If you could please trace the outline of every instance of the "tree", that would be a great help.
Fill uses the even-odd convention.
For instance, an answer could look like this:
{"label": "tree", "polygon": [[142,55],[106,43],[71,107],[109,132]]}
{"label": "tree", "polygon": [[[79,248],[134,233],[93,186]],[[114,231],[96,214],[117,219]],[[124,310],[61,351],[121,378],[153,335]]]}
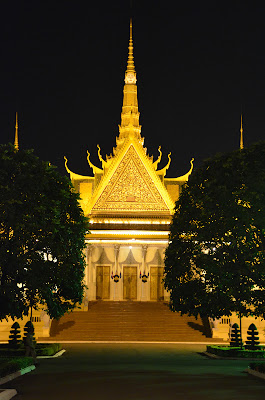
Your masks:
{"label": "tree", "polygon": [[85,246],[84,236],[88,228],[88,224],[78,203],[79,196],[75,193],[68,178],[60,176],[55,167],[38,159],[31,151],[16,150],[12,145],[0,145],[0,305],[0,320],[9,316],[13,318],[20,318],[28,314],[30,309],[41,304],[52,318],[58,318],[82,301],[83,291],[84,263],[83,250]]}
{"label": "tree", "polygon": [[165,286],[170,292],[170,309],[196,316],[200,315],[215,318],[223,316],[230,316],[232,312],[237,312],[240,317],[252,315],[265,317],[265,264],[264,253],[265,235],[265,142],[261,142],[247,149],[217,156],[204,162],[203,166],[194,172],[176,204],[165,261]]}
{"label": "tree", "polygon": [[24,333],[23,340],[24,346],[26,343],[26,339],[29,332],[33,333],[32,334],[33,341],[34,345],[36,345],[35,330],[34,326],[31,320],[30,320],[28,321],[27,321],[24,327]]}

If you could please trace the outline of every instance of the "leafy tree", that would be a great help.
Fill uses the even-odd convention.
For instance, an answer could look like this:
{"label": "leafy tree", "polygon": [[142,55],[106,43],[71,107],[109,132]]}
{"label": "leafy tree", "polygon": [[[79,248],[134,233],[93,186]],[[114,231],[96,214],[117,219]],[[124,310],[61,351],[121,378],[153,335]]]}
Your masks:
{"label": "leafy tree", "polygon": [[0,305],[0,320],[7,317],[18,318],[28,315],[30,308],[41,304],[52,318],[58,318],[67,311],[73,309],[82,299],[84,286],[83,282],[84,266],[83,250],[85,245],[84,237],[88,227],[87,221],[78,203],[78,196],[73,190],[68,178],[62,177],[50,163],[41,161],[30,151],[16,151],[12,145],[0,145]]}
{"label": "leafy tree", "polygon": [[203,165],[192,174],[175,207],[175,212],[171,226],[169,245],[166,251],[164,285],[170,292],[170,309],[185,313],[219,318],[224,315],[230,316],[232,312],[237,312],[239,317],[252,315],[265,317],[265,264],[264,253],[265,235],[265,142],[261,142],[247,149],[217,156],[205,161]]}

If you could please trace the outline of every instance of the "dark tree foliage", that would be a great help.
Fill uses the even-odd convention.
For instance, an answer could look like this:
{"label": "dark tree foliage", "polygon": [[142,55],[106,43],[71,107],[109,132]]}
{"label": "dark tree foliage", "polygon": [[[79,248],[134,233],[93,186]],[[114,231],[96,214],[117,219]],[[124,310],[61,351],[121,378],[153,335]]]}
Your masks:
{"label": "dark tree foliage", "polygon": [[255,324],[252,323],[249,327],[247,333],[247,339],[245,344],[245,348],[248,349],[253,350],[257,350],[259,347],[260,342],[259,341],[259,334]]}
{"label": "dark tree foliage", "polygon": [[255,315],[265,317],[265,261],[264,256],[265,234],[265,142],[261,142],[247,149],[217,156],[204,162],[204,164],[192,174],[175,207],[175,212],[171,226],[171,231],[165,259],[165,287],[171,292],[170,309],[185,313],[219,318],[224,315],[230,316],[232,312],[237,312],[241,316]]}
{"label": "dark tree foliage", "polygon": [[78,203],[78,196],[73,190],[68,178],[60,176],[55,167],[38,159],[31,151],[15,150],[12,145],[0,145],[0,152],[0,316],[0,320],[7,317],[18,318],[28,315],[29,309],[41,304],[52,318],[58,318],[82,301],[83,291],[84,262],[83,251],[85,244],[84,237],[88,227],[87,221]]}
{"label": "dark tree foliage", "polygon": [[14,322],[12,326],[11,326],[9,338],[8,342],[10,348],[19,348],[21,344],[22,340],[21,342],[20,326],[18,322]]}
{"label": "dark tree foliage", "polygon": [[231,335],[230,346],[233,347],[242,347],[242,342],[241,333],[239,327],[237,323],[234,323],[232,326],[231,331]]}

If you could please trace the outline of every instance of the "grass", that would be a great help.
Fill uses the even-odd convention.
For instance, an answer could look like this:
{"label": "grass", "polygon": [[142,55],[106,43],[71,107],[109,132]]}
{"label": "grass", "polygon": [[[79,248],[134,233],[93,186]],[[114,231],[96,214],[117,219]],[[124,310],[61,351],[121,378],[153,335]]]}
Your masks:
{"label": "grass", "polygon": [[0,358],[0,378],[4,377],[15,372],[27,367],[31,365],[33,365],[33,359],[30,357],[23,357],[15,358],[15,357],[11,359],[9,358]]}
{"label": "grass", "polygon": [[253,362],[249,364],[249,368],[253,370],[257,371],[261,373],[265,373],[265,363],[255,362]]}
{"label": "grass", "polygon": [[[22,343],[20,348],[15,349],[11,349],[8,344],[0,344],[0,378],[1,378],[34,364],[32,357],[25,357],[25,349],[23,343]],[[62,345],[59,343],[51,343],[47,344],[36,344],[36,352],[37,356],[52,356],[62,349]]]}

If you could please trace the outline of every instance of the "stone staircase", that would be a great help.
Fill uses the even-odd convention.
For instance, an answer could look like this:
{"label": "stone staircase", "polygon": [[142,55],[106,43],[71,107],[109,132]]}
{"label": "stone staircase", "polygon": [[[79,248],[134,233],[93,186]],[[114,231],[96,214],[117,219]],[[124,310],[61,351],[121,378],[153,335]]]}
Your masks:
{"label": "stone staircase", "polygon": [[88,311],[75,311],[62,317],[59,321],[53,320],[51,328],[51,334],[50,338],[39,338],[39,340],[70,341],[145,341],[174,342],[178,341],[185,342],[210,342],[215,340],[211,338],[210,329],[207,322],[204,324],[201,318],[195,319],[194,317],[182,316],[178,313],[171,312],[166,304],[159,302],[118,302],[98,301],[89,303]]}

